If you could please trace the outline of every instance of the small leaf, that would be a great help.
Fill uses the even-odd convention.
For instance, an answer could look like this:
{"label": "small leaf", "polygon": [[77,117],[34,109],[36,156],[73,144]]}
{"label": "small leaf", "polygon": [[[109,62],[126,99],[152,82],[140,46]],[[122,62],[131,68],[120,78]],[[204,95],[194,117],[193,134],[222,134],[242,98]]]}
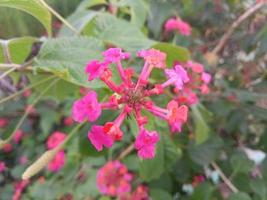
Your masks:
{"label": "small leaf", "polygon": [[51,34],[51,20],[52,18],[50,13],[44,5],[38,0],[27,1],[23,0],[3,0],[1,1],[0,2],[0,6],[13,8],[21,10],[33,16],[41,22],[46,29],[49,34]]}
{"label": "small leaf", "polygon": [[178,46],[167,43],[161,42],[158,43],[152,46],[154,48],[164,52],[167,54],[167,61],[166,59],[167,65],[168,67],[172,67],[174,62],[177,61],[184,62],[190,59],[190,55],[189,51],[185,48]]}
{"label": "small leaf", "polygon": [[[32,37],[22,37],[20,38],[13,38],[9,40],[0,40],[0,44],[2,43],[6,43],[11,56],[12,63],[13,62],[19,64],[20,64],[24,63],[31,50],[32,44],[35,42],[40,41],[36,38]],[[4,59],[4,54],[2,48],[0,48],[0,62],[5,62]]]}

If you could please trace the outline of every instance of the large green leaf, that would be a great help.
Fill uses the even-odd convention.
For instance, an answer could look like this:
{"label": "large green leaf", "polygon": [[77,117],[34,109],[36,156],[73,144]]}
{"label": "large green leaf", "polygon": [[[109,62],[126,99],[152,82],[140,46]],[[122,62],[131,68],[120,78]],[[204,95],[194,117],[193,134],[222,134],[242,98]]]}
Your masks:
{"label": "large green leaf", "polygon": [[248,194],[241,192],[237,192],[239,193],[234,193],[230,195],[229,200],[251,200],[251,199],[248,195]]}
{"label": "large green leaf", "polygon": [[50,13],[44,5],[38,0],[27,1],[23,0],[4,0],[0,1],[0,6],[8,7],[18,9],[28,13],[33,16],[41,22],[46,29],[49,34],[51,34],[51,18],[52,18]]}
{"label": "large green leaf", "polygon": [[150,192],[150,196],[151,196],[153,200],[164,200],[162,199],[167,200],[171,200],[173,199],[171,195],[167,192],[161,189],[152,189]]}
{"label": "large green leaf", "polygon": [[105,13],[99,13],[97,17],[95,19],[95,30],[94,35],[105,42],[106,43],[114,45],[122,48],[127,51],[131,51],[129,52],[134,53],[141,49],[145,49],[149,48],[155,44],[155,41],[153,41],[149,39],[135,26],[124,20],[120,19],[117,18],[112,15]]}
{"label": "large green leaf", "polygon": [[36,60],[36,64],[39,69],[50,72],[59,77],[65,80],[73,83],[79,85],[87,87],[95,88],[99,88],[103,86],[99,81],[88,82],[87,77],[88,76],[84,73],[84,69],[88,61],[93,59],[97,59],[101,57],[101,53],[104,49],[104,46],[102,42],[96,39],[89,37],[66,37],[62,38],[47,40],[43,45]]}
{"label": "large green leaf", "polygon": [[192,116],[194,121],[195,127],[195,139],[197,144],[201,144],[202,143],[208,139],[210,130],[209,127],[206,122],[206,118],[204,117],[203,112],[204,110],[207,114],[208,113],[203,106],[199,104],[200,105],[194,105],[191,107],[192,111]]}
{"label": "large green leaf", "polygon": [[[85,28],[87,24],[91,22],[93,20],[97,13],[96,11],[84,10],[79,10],[75,12],[67,19],[72,25],[79,33]],[[72,36],[76,34],[66,26],[64,24],[59,33],[59,36]]]}
{"label": "large green leaf", "polygon": [[199,145],[195,145],[189,146],[189,147],[188,151],[189,155],[194,162],[200,165],[207,166],[209,163],[215,159],[219,152],[219,151],[223,144],[222,140],[218,137],[213,137],[211,138],[205,142]]}
{"label": "large green leaf", "polygon": [[[19,64],[23,63],[29,54],[33,43],[39,41],[37,38],[31,37],[22,37],[20,38],[13,38],[9,40],[0,40],[0,44],[5,45],[6,45],[9,51],[11,58],[12,62]],[[0,48],[0,62],[5,62],[3,48]]]}
{"label": "large green leaf", "polygon": [[167,54],[167,59],[166,61],[168,66],[171,67],[173,65],[174,61],[178,61],[182,62],[186,61],[190,59],[190,55],[189,51],[185,48],[178,46],[167,43],[161,42],[158,43],[152,46],[154,48],[164,52]]}

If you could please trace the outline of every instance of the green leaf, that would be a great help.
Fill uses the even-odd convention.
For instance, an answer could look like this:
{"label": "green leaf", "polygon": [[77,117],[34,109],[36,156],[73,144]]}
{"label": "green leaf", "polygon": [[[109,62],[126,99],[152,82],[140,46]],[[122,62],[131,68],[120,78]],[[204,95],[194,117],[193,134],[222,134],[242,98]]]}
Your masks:
{"label": "green leaf", "polygon": [[132,25],[128,22],[124,20],[120,19],[117,18],[112,15],[105,13],[99,13],[95,20],[95,25],[96,27],[94,35],[98,38],[102,40],[106,43],[114,45],[132,53],[136,53],[137,51],[141,49],[145,49],[149,48],[155,44],[155,42],[147,38],[137,27]]}
{"label": "green leaf", "polygon": [[258,179],[251,180],[250,185],[252,190],[263,200],[267,200],[267,185],[265,181],[261,179],[258,178]]}
{"label": "green leaf", "polygon": [[44,5],[38,0],[27,1],[23,0],[4,0],[0,1],[0,6],[13,8],[21,10],[33,16],[42,23],[42,24],[46,29],[49,35],[51,34],[51,20],[52,18],[50,13]]}
{"label": "green leaf", "polygon": [[89,60],[101,58],[101,53],[104,49],[104,46],[102,42],[94,38],[88,37],[64,37],[62,38],[48,40],[44,43],[40,51],[36,61],[36,64],[39,69],[50,72],[59,77],[65,80],[75,84],[87,87],[94,88],[100,88],[104,86],[101,82],[97,80],[89,82],[87,76],[84,71],[86,64]]}
{"label": "green leaf", "polygon": [[203,115],[203,111],[207,113],[207,112],[203,106],[199,104],[197,105],[195,105],[191,106],[192,112],[192,116],[194,121],[195,127],[195,139],[197,144],[200,144],[204,142],[208,139],[209,135],[210,129],[207,124],[206,121],[206,120]]}
{"label": "green leaf", "polygon": [[211,200],[212,198],[212,194],[215,189],[215,187],[208,183],[203,183],[205,184],[201,184],[195,188],[195,189],[190,200],[201,200],[199,199],[207,200]]}
{"label": "green leaf", "polygon": [[229,200],[251,200],[251,199],[247,194],[242,192],[237,192],[239,193],[234,193],[230,195]]}
{"label": "green leaf", "polygon": [[239,173],[244,172],[242,173],[247,173],[251,170],[254,165],[252,161],[248,159],[246,155],[242,152],[238,152],[234,154],[231,157],[230,161],[232,168],[234,172],[235,173]]}
{"label": "green leaf", "polygon": [[175,146],[167,135],[161,134],[161,136],[160,140],[157,145],[157,149],[155,158],[150,160],[142,160],[140,161],[139,172],[142,179],[146,181],[151,181],[151,180],[159,178],[164,171],[169,170],[173,163],[178,160],[181,156],[181,150],[179,149]]}
{"label": "green leaf", "polygon": [[158,43],[152,46],[154,48],[164,52],[167,54],[167,58],[166,63],[167,61],[167,66],[171,67],[172,66],[173,66],[174,61],[177,61],[184,62],[190,59],[190,55],[189,51],[185,48],[178,46],[167,43],[161,42]]}
{"label": "green leaf", "polygon": [[167,192],[161,189],[151,189],[150,192],[150,196],[151,196],[153,200],[164,200],[162,199],[167,200],[171,200],[173,199],[171,195]]}
{"label": "green leaf", "polygon": [[[49,91],[48,90],[44,96],[49,98],[50,99],[58,101],[62,101],[65,100],[71,96],[74,96],[75,93],[78,93],[79,89],[79,87],[71,83],[61,79],[62,80],[57,81]],[[28,77],[32,84],[33,84],[40,81],[40,80],[44,80],[50,77],[46,75],[36,74],[30,74],[26,77]],[[34,87],[35,92],[36,91],[41,91],[47,87],[47,83],[45,83]]]}
{"label": "green leaf", "polygon": [[223,144],[222,139],[221,139],[218,137],[211,137],[210,139],[203,143],[199,145],[196,145],[194,144],[190,146],[189,147],[188,151],[189,155],[193,161],[200,165],[207,166],[210,162],[214,160],[219,152],[219,151]]}
{"label": "green leaf", "polygon": [[[31,50],[32,44],[39,41],[37,38],[31,37],[22,37],[20,38],[13,38],[9,40],[0,40],[0,44],[5,45],[7,45],[11,58],[12,62],[19,64],[20,64],[24,63]],[[0,62],[5,62],[3,48],[0,48]]]}

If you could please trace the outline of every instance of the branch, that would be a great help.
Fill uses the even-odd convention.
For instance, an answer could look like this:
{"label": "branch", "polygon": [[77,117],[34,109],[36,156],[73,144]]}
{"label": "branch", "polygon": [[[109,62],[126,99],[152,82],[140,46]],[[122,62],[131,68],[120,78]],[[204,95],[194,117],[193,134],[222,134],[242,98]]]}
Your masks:
{"label": "branch", "polygon": [[233,184],[226,176],[222,171],[218,165],[214,162],[211,163],[211,164],[214,169],[219,173],[219,175],[226,185],[230,188],[232,192],[237,193],[239,191]]}
{"label": "branch", "polygon": [[213,49],[212,53],[214,54],[218,54],[223,48],[226,43],[229,39],[231,35],[232,35],[234,31],[242,22],[253,14],[259,9],[264,6],[265,3],[261,2],[263,3],[257,3],[244,12],[244,13],[235,20],[228,30],[223,36],[216,47]]}

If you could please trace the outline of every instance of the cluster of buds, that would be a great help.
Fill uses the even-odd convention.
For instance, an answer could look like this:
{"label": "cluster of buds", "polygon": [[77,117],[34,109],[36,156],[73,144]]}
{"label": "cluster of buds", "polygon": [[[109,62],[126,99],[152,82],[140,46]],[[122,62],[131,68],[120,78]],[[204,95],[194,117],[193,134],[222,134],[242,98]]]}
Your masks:
{"label": "cluster of buds", "polygon": [[143,185],[139,185],[133,192],[131,192],[132,188],[131,184],[133,180],[133,176],[128,170],[126,166],[116,159],[115,161],[111,161],[106,163],[103,167],[101,167],[97,173],[97,186],[99,190],[102,194],[107,195],[113,197],[118,197],[119,200],[149,200],[148,189],[147,187]]}
{"label": "cluster of buds", "polygon": [[164,26],[165,31],[168,32],[176,32],[181,34],[182,35],[189,36],[191,33],[191,28],[190,24],[189,24],[178,17],[174,18],[171,18],[167,20]]}
{"label": "cluster of buds", "polygon": [[[56,153],[55,157],[49,162],[48,166],[48,170],[53,172],[57,172],[58,171],[64,166],[65,160],[65,154],[64,150],[60,150],[60,151]],[[59,144],[63,142],[66,137],[66,134],[58,131],[57,131],[48,137],[48,138],[46,142],[46,145],[48,149],[52,149],[56,148]]]}
{"label": "cluster of buds", "polygon": [[[88,134],[88,138],[99,152],[105,147],[110,148],[114,142],[122,139],[123,133],[120,128],[127,115],[132,114],[135,118],[139,128],[139,133],[136,139],[135,147],[138,152],[139,157],[145,159],[152,159],[155,155],[155,150],[156,144],[159,140],[159,134],[155,131],[149,131],[145,129],[145,125],[149,122],[147,117],[143,115],[143,111],[147,111],[160,118],[167,121],[172,132],[181,132],[182,126],[187,120],[188,108],[186,105],[179,105],[178,101],[173,99],[167,104],[166,108],[162,108],[155,105],[151,98],[152,96],[164,94],[164,89],[170,86],[174,86],[177,91],[182,91],[185,84],[191,83],[191,78],[187,73],[183,66],[179,64],[175,65],[173,69],[166,69],[166,54],[156,49],[142,50],[137,53],[137,56],[144,59],[144,65],[138,78],[135,82],[132,79],[135,71],[131,68],[124,69],[121,61],[130,58],[130,54],[122,51],[120,48],[111,48],[103,52],[104,61],[94,60],[90,61],[87,65],[85,71],[88,75],[88,81],[98,78],[104,82],[114,93],[110,97],[108,101],[99,103],[96,91],[90,91],[84,96],[74,102],[72,109],[72,115],[74,120],[78,122],[84,122],[85,120],[91,122],[96,121],[100,116],[103,109],[121,110],[121,112],[113,122],[107,122],[102,126],[94,124]],[[151,73],[154,68],[165,70],[167,80],[161,83],[148,87],[148,80]],[[117,85],[112,79],[112,71],[109,66],[115,64],[122,83]]]}

